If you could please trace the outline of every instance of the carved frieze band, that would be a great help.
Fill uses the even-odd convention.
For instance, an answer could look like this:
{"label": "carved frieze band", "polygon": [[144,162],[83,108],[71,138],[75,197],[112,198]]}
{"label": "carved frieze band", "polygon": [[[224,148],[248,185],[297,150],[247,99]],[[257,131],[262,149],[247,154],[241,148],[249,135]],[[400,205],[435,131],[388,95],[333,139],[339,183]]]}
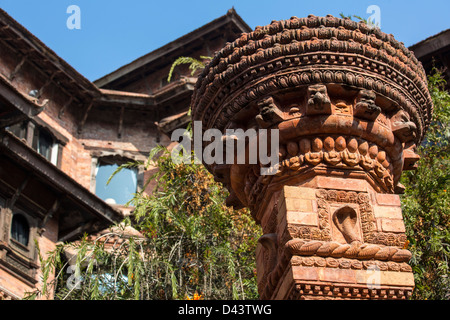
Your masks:
{"label": "carved frieze band", "polygon": [[288,298],[290,300],[296,300],[304,298],[306,296],[315,296],[330,297],[344,299],[396,299],[401,300],[409,298],[412,294],[412,288],[404,287],[378,287],[374,286],[370,287],[366,287],[358,285],[319,283],[310,282],[308,283],[297,283],[292,289]]}
{"label": "carved frieze band", "polygon": [[[363,72],[326,68],[315,67],[313,71],[309,70],[304,67],[295,70],[283,75],[271,75],[262,81],[258,82],[257,87],[251,87],[247,89],[242,89],[238,96],[233,95],[233,100],[229,101],[217,99],[217,106],[209,108],[203,119],[208,125],[208,127],[223,129],[233,116],[250,102],[283,89],[292,88],[304,85],[336,83],[375,91],[385,95],[399,104],[407,111],[418,127],[419,134],[426,129],[431,112],[421,111],[421,107],[415,100],[410,98],[403,90],[394,83],[387,83],[383,81],[375,74],[371,75]],[[419,101],[424,101],[422,97]]]}
{"label": "carved frieze band", "polygon": [[374,259],[383,261],[406,262],[411,259],[411,252],[405,249],[400,249],[396,247],[362,243],[355,241],[350,244],[344,244],[332,241],[331,242],[317,241],[306,241],[302,239],[292,239],[286,243],[286,246],[292,255],[300,255],[311,256],[315,255],[327,257],[333,257],[337,258],[341,257],[357,259],[363,260]]}
{"label": "carved frieze band", "polygon": [[[277,173],[273,176],[260,176],[258,166],[255,166],[255,170],[251,169],[246,172],[245,181],[244,193],[250,205],[254,204],[263,193],[265,186],[269,184],[285,177],[300,174],[312,167],[323,165],[328,167],[359,170],[367,172],[384,190],[390,193],[394,193],[394,187],[393,168],[388,155],[376,145],[363,140],[352,137],[346,139],[342,136],[336,137],[329,136],[324,138],[302,138],[298,142],[294,141],[288,143],[284,145],[280,146],[280,163]],[[348,198],[351,203],[356,195],[356,193],[347,193],[344,191],[339,191],[340,196],[344,198]],[[370,209],[367,206],[361,205],[362,213]],[[335,192],[330,190],[331,196],[330,201],[335,201],[332,196]],[[320,194],[317,198],[321,198]]]}
{"label": "carved frieze band", "polygon": [[374,269],[382,271],[412,272],[411,266],[404,262],[398,263],[399,262],[390,261],[384,262],[386,261],[369,260],[363,261],[356,259],[337,258],[327,257],[327,258],[315,256],[310,257],[304,256],[293,256],[291,260],[291,265],[295,266],[318,267],[323,267],[344,269],[367,270],[372,270]]}

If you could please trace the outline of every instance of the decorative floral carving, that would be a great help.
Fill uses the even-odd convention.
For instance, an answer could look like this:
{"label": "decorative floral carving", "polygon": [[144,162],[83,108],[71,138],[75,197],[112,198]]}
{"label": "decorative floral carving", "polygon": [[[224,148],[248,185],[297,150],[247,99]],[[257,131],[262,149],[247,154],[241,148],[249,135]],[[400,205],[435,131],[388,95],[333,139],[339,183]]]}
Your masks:
{"label": "decorative floral carving", "polygon": [[388,246],[393,246],[402,247],[405,245],[407,238],[405,234],[400,234],[381,232],[374,232],[368,237],[367,242],[376,244],[380,244]]}

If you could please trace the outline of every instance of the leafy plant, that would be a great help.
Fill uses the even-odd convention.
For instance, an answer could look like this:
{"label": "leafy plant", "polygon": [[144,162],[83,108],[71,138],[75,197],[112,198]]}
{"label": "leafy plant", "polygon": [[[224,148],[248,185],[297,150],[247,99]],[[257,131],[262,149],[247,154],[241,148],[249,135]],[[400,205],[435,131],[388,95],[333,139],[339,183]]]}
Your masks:
{"label": "leafy plant", "polygon": [[[212,176],[202,165],[190,164],[174,164],[167,149],[160,147],[154,149],[145,165],[152,164],[158,166],[159,170],[151,179],[157,179],[157,187],[151,196],[139,191],[129,203],[135,207],[133,219],[127,219],[119,225],[97,238],[85,237],[77,243],[58,245],[55,250],[47,254],[47,258],[41,258],[45,286],[40,291],[30,294],[30,298],[48,294],[51,289],[55,290],[55,299],[196,299],[257,299],[254,255],[260,230],[246,210],[232,210],[224,205],[227,192],[214,180]],[[143,237],[130,236],[126,231],[131,225],[143,235]],[[79,274],[75,276],[67,267],[74,265]],[[68,251],[77,253],[70,259],[66,257]],[[79,286],[73,286],[74,277],[80,281]],[[49,281],[49,277],[56,270],[55,280]]]}
{"label": "leafy plant", "polygon": [[[195,75],[194,74],[198,69],[202,69],[205,67],[205,63],[203,61],[190,57],[182,57],[184,56],[177,58],[171,66],[168,76],[167,81],[170,82],[173,74],[174,69],[179,65],[184,64],[189,64],[189,70],[191,70],[191,75]],[[200,59],[207,60],[211,60],[212,58],[213,57],[201,56],[200,55]]]}
{"label": "leafy plant", "polygon": [[412,298],[419,299],[450,299],[449,265],[450,253],[450,148],[449,140],[450,136],[450,93],[445,90],[445,81],[439,71],[435,69],[432,75],[428,76],[429,88],[434,104],[434,112],[432,121],[423,143],[418,149],[421,158],[418,163],[417,171],[409,171],[404,173],[401,181],[406,187],[405,193],[402,197],[402,206],[407,234],[410,244],[410,250],[413,256],[410,262],[413,268],[416,287]]}
{"label": "leafy plant", "polygon": [[358,15],[346,15],[342,12],[339,14],[341,18],[345,19],[346,18],[351,19],[355,18],[359,21],[363,22],[368,25],[378,27],[378,23],[373,23],[375,22],[370,19],[366,19]]}

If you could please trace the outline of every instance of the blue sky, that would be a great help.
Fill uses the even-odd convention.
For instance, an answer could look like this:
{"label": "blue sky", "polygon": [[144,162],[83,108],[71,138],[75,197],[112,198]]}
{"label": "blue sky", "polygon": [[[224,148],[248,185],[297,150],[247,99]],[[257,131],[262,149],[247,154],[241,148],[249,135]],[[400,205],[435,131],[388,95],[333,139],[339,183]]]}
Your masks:
{"label": "blue sky", "polygon": [[[0,0],[0,7],[35,35],[88,79],[93,81],[147,53],[225,14],[232,6],[251,28],[268,24],[273,20],[288,19],[292,16],[304,17],[309,14],[322,15],[331,14],[337,16],[342,12],[347,15],[354,14],[367,18],[371,15],[365,11],[369,5],[376,5],[380,7],[382,31],[393,34],[396,38],[409,46],[450,27],[450,0],[368,0],[307,0],[191,0],[187,1],[115,0]],[[77,5],[81,10],[81,29],[68,30],[66,22],[70,15],[66,12],[69,5]]]}

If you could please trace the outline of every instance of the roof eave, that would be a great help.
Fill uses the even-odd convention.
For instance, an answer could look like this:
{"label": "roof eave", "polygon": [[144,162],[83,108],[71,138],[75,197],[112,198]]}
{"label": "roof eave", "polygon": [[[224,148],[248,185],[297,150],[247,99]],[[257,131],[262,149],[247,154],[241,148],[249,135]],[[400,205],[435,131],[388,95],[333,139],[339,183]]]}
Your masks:
{"label": "roof eave", "polygon": [[138,69],[162,57],[166,57],[171,54],[175,54],[179,48],[194,42],[199,39],[219,28],[232,22],[241,32],[250,32],[251,28],[245,22],[236,12],[234,9],[230,9],[226,15],[220,17],[185,35],[141,57],[94,81],[95,85],[100,88],[104,87],[113,82]]}
{"label": "roof eave", "polygon": [[[72,178],[52,164],[9,132],[3,131],[0,135],[0,149],[8,152],[3,152],[3,155],[13,160],[25,170],[29,170],[33,172],[33,176],[37,177],[44,183],[50,186],[54,192],[67,195],[73,202],[82,207],[90,214],[94,220],[100,222],[102,228],[115,224],[123,219],[123,215],[85,188]],[[88,228],[84,228],[80,233],[72,233],[69,239],[64,240],[71,240],[81,235],[85,232],[90,233],[100,231]]]}

